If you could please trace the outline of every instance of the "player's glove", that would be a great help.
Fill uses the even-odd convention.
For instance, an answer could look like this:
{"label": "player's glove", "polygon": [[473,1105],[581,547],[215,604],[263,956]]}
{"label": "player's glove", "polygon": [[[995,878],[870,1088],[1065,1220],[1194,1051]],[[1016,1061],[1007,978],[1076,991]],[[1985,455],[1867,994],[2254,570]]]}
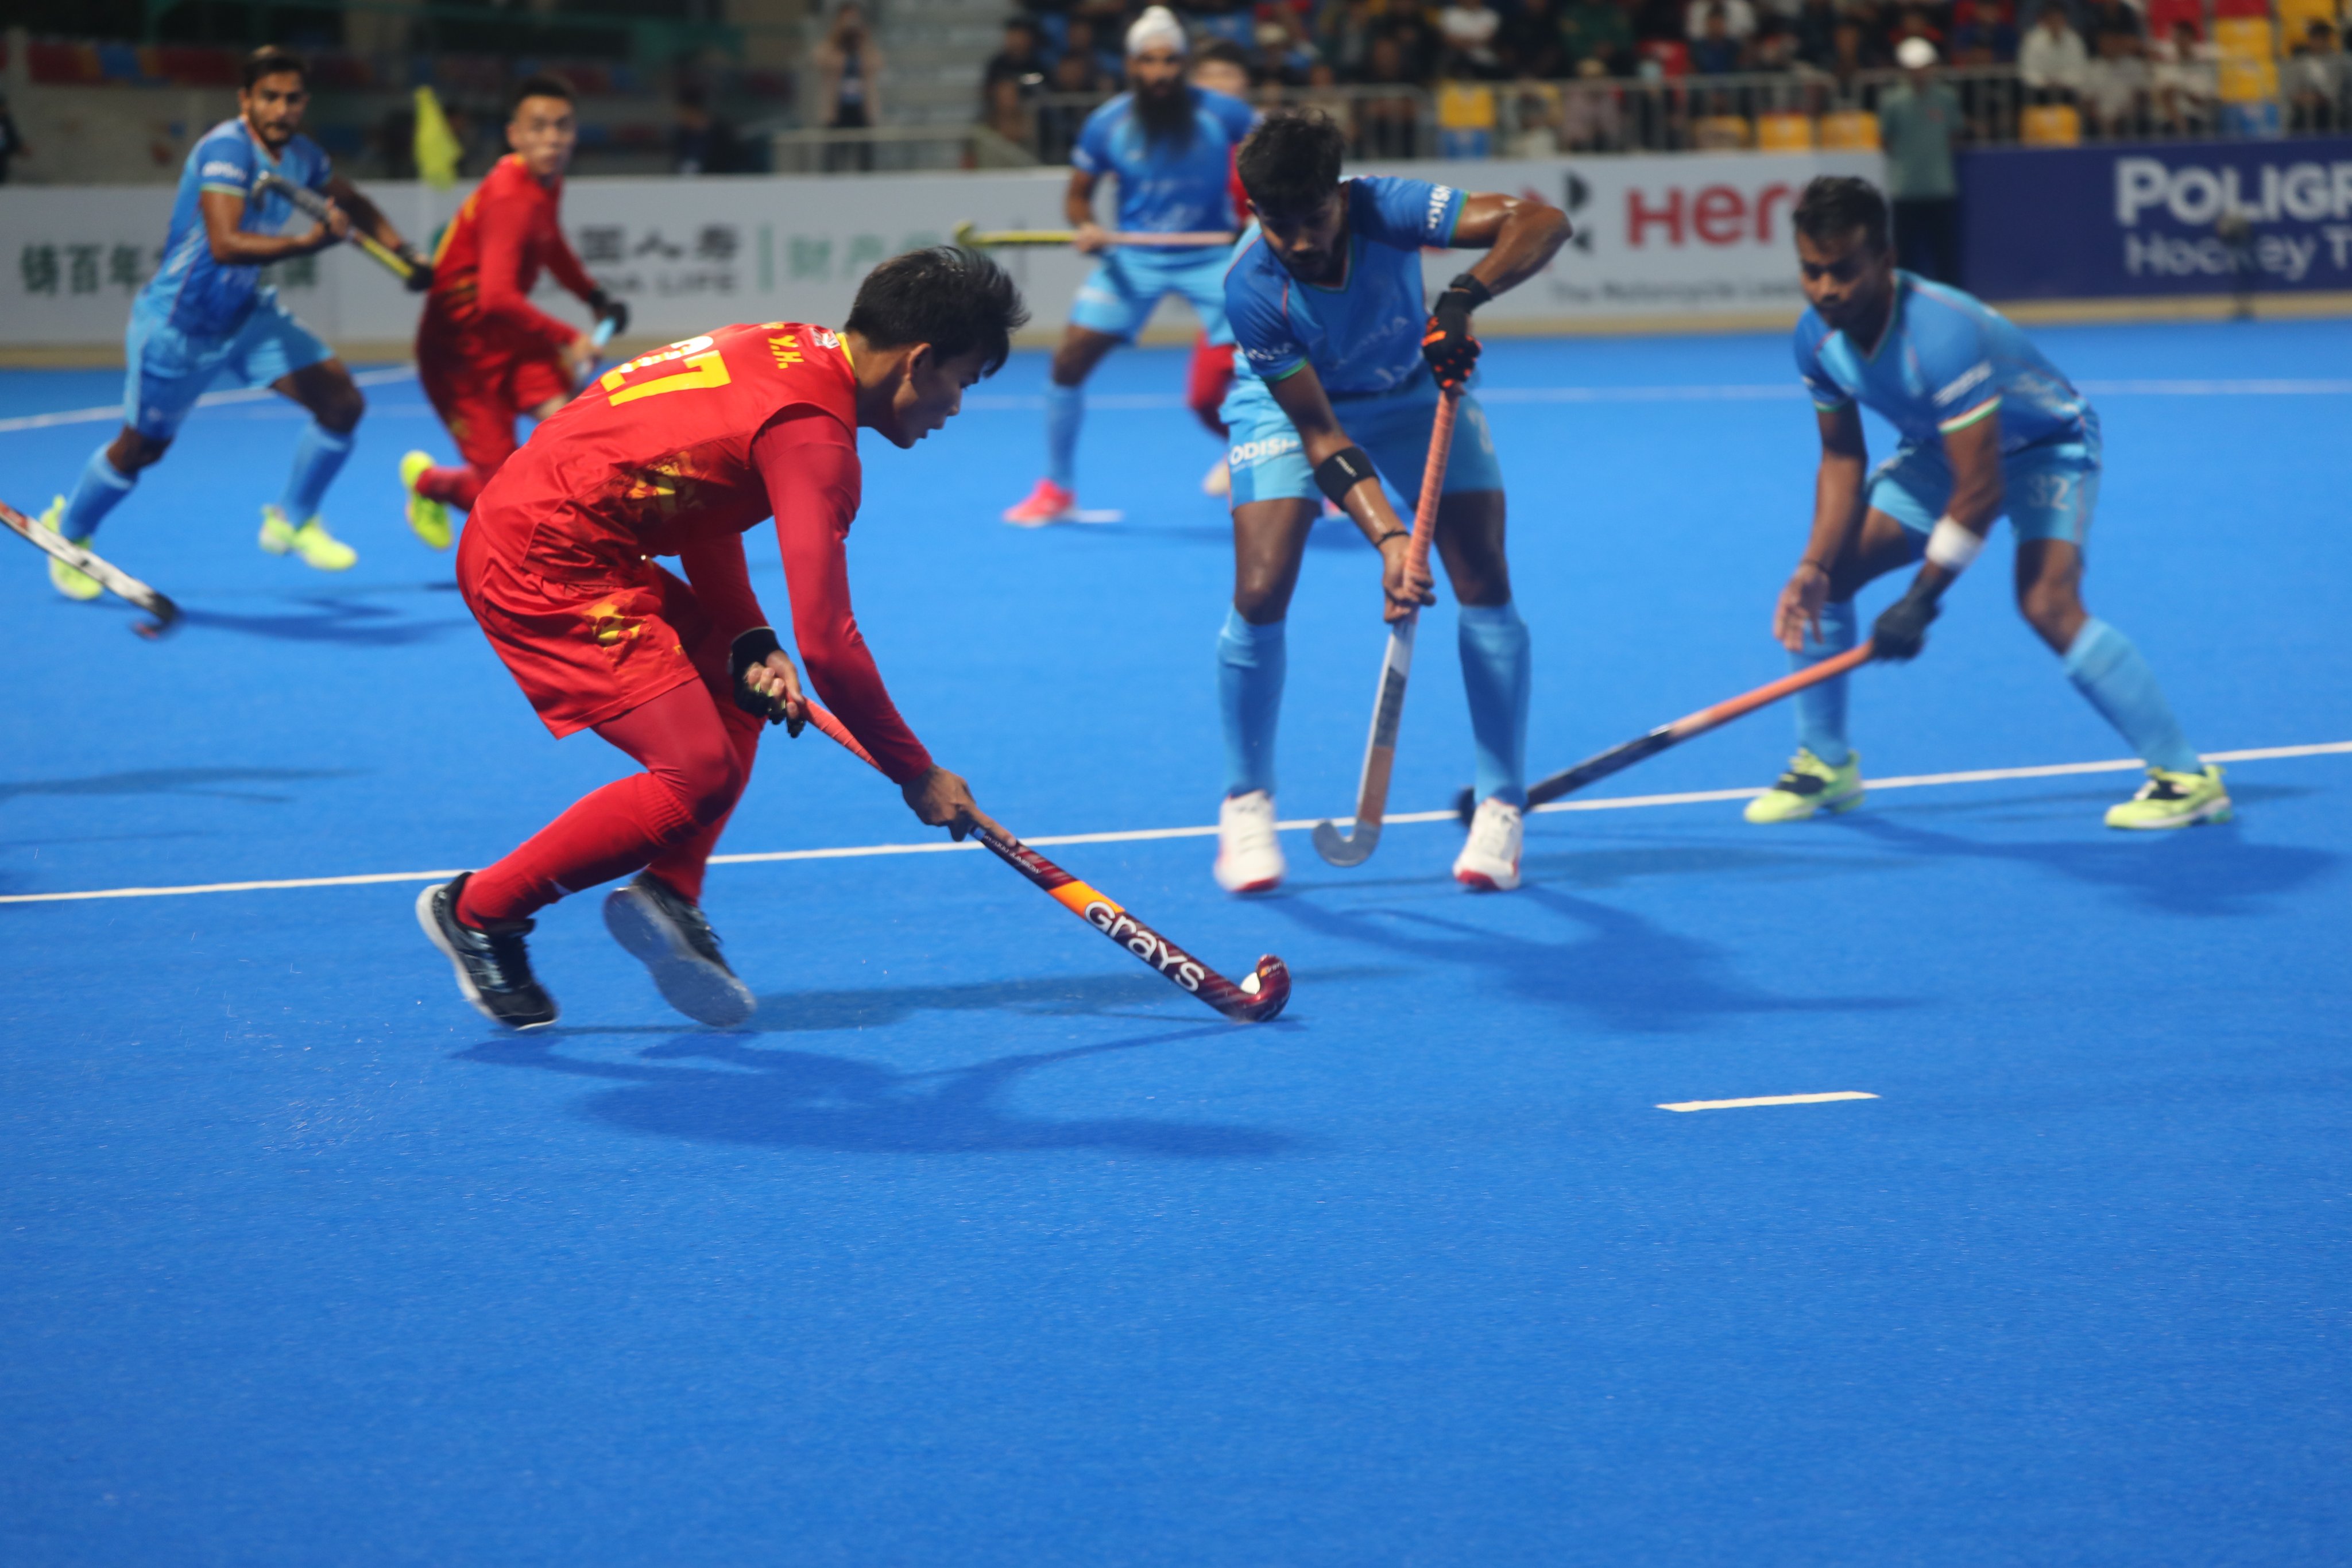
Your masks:
{"label": "player's glove", "polygon": [[1490,289],[1471,273],[1457,276],[1440,297],[1427,324],[1422,344],[1423,354],[1440,387],[1450,390],[1459,388],[1473,371],[1482,347],[1470,329],[1471,312],[1492,298]]}
{"label": "player's glove", "polygon": [[1881,613],[1873,626],[1874,657],[1896,662],[1906,662],[1917,656],[1924,648],[1927,626],[1939,615],[1938,595],[1915,584],[1911,591]]}
{"label": "player's glove", "polygon": [[796,737],[806,722],[788,718],[783,701],[754,692],[744,684],[745,674],[782,648],[772,628],[757,627],[738,635],[730,643],[730,690],[737,707],[771,724],[786,724],[789,737]]}
{"label": "player's glove", "polygon": [[630,319],[630,310],[626,301],[616,298],[600,288],[592,294],[587,302],[598,320],[611,320],[613,335],[617,335],[627,330]]}
{"label": "player's glove", "polygon": [[422,293],[430,290],[434,277],[433,265],[430,259],[413,246],[403,246],[401,255],[412,268],[404,287],[411,293]]}

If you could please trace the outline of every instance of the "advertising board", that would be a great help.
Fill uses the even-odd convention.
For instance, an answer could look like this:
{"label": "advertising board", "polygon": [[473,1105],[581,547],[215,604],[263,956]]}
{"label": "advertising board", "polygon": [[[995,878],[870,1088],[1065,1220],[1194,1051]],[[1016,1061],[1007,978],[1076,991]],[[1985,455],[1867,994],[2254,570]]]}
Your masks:
{"label": "advertising board", "polygon": [[[633,305],[633,336],[683,336],[722,321],[782,317],[839,322],[859,280],[888,254],[948,238],[960,220],[1006,229],[1060,225],[1064,170],[855,177],[583,178],[567,183],[562,214],[569,236],[591,272]],[[1795,313],[1800,306],[1786,215],[1804,181],[1819,172],[1877,174],[1875,153],[1732,154],[1370,165],[1465,188],[1530,193],[1569,208],[1579,233],[1544,275],[1487,307],[1483,319],[1539,323],[1717,314]],[[155,269],[173,197],[168,187],[0,187],[0,343],[100,346],[120,342],[131,297]],[[287,303],[331,341],[390,345],[413,336],[418,302],[362,256],[342,246],[273,269]],[[1064,248],[1002,251],[1031,304],[1034,326],[1057,331],[1090,262]],[[384,183],[367,189],[404,233],[429,238],[466,194]],[[1431,255],[1428,273],[1439,284],[1466,265],[1460,256]],[[549,309],[578,316],[548,284],[541,287]],[[1160,320],[1180,327],[1188,318],[1171,300]]]}
{"label": "advertising board", "polygon": [[[1977,151],[1959,158],[1963,221],[1963,278],[1970,290],[1997,300],[2229,292],[2244,281],[2261,290],[2339,290],[2352,288],[2352,137],[2258,141],[2113,144],[2093,148]],[[2225,219],[2234,214],[2245,219],[2242,241],[2233,246]]]}

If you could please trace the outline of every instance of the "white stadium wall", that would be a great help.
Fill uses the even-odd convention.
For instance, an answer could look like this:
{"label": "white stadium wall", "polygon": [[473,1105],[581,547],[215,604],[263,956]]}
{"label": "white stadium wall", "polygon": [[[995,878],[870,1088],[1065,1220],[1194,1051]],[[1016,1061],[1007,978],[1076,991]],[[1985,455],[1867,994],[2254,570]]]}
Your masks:
{"label": "white stadium wall", "polygon": [[[720,179],[614,178],[574,180],[565,189],[565,228],[592,272],[633,305],[632,337],[666,340],[732,320],[787,318],[838,322],[845,316],[857,282],[881,258],[912,246],[944,241],[963,219],[991,229],[1059,225],[1063,170],[961,174]],[[1570,207],[1580,234],[1544,276],[1484,308],[1482,321],[1534,329],[1717,317],[1726,323],[1793,319],[1800,302],[1786,216],[1797,191],[1816,172],[1880,173],[1876,153],[1731,154],[1376,164],[1465,188],[1526,192]],[[119,349],[131,294],[153,271],[173,195],[169,187],[0,187],[0,348]],[[280,271],[282,297],[326,339],[381,350],[412,337],[418,302],[363,256],[341,247]],[[1056,332],[1088,262],[1062,248],[1003,251],[1031,304],[1035,328]],[[465,193],[382,183],[366,188],[406,234],[427,236],[456,210]],[[1429,276],[1439,283],[1465,265],[1458,256],[1432,253]],[[1158,325],[1182,330],[1189,316],[1171,300]]]}

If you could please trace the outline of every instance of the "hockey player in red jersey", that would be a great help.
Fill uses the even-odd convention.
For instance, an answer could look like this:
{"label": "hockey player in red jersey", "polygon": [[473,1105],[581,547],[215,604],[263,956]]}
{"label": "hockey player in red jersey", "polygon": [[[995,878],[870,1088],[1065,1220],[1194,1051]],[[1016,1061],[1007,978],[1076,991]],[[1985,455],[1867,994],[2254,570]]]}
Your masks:
{"label": "hockey player in red jersey", "polygon": [[506,134],[510,149],[467,199],[443,235],[415,346],[420,382],[465,459],[457,465],[438,465],[422,450],[405,454],[400,467],[412,530],[435,549],[447,549],[452,534],[451,509],[471,510],[483,486],[517,449],[516,423],[524,413],[543,420],[562,406],[597,355],[592,334],[539,310],[528,298],[543,268],[617,331],[627,326],[627,306],[598,287],[566,243],[558,221],[563,177],[579,136],[570,87],[558,77],[529,77],[518,89]]}
{"label": "hockey player in red jersey", "polygon": [[[860,500],[859,428],[908,448],[960,411],[962,391],[1002,366],[1025,312],[1008,276],[980,255],[941,247],[896,256],[868,275],[841,330],[793,322],[730,327],[636,358],[604,375],[548,422],[481,492],[457,558],[460,588],[482,629],[546,725],[559,737],[591,727],[646,769],[592,792],[505,859],[425,891],[416,908],[425,933],[452,962],[465,998],[493,1020],[519,1029],[551,1023],[558,1009],[533,977],[523,940],[535,912],[568,894],[642,871],[605,902],[606,923],[679,1010],[713,1026],[743,1022],[755,999],[725,962],[698,906],[705,863],[748,779],[762,721],[799,727],[808,716],[798,675],[750,585],[741,535],[772,514],[785,570],[794,635],[815,692],[897,784],[919,819],[961,837],[982,815],[962,779],[937,766],[894,707],[851,612],[844,545]],[[677,556],[683,579],[655,562]]]}

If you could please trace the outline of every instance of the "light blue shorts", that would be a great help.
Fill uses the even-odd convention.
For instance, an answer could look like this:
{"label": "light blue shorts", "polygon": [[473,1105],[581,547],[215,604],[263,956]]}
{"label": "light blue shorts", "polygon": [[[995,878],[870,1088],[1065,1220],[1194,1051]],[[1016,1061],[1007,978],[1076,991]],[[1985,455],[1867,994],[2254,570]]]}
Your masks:
{"label": "light blue shorts", "polygon": [[212,388],[267,386],[284,376],[332,357],[332,351],[282,306],[274,288],[262,288],[241,327],[221,338],[199,338],[173,327],[165,319],[135,304],[126,331],[125,423],[152,439],[170,441],[202,394]]}
{"label": "light blue shorts", "polygon": [[[2003,510],[2018,540],[2057,538],[2084,548],[2096,503],[2102,469],[2099,426],[2091,419],[2084,440],[2045,443],[2007,455],[2003,460]],[[1923,542],[1948,505],[1954,480],[1940,444],[1904,444],[1873,473],[1866,489],[1866,504],[1892,517]]]}
{"label": "light blue shorts", "polygon": [[[1220,412],[1230,429],[1231,504],[1283,499],[1319,499],[1320,495],[1294,426],[1263,382],[1244,375],[1237,378]],[[1331,400],[1339,423],[1351,442],[1366,451],[1408,520],[1418,501],[1439,394],[1433,382],[1424,376],[1395,392]],[[1444,494],[1502,489],[1503,484],[1489,425],[1475,396],[1465,392],[1461,401],[1443,490]]]}
{"label": "light blue shorts", "polygon": [[1225,314],[1223,284],[1231,253],[1223,247],[1160,253],[1141,247],[1118,247],[1107,253],[1077,292],[1069,319],[1074,325],[1130,341],[1144,326],[1163,296],[1172,291],[1187,298],[1198,315],[1213,344],[1232,343]]}

